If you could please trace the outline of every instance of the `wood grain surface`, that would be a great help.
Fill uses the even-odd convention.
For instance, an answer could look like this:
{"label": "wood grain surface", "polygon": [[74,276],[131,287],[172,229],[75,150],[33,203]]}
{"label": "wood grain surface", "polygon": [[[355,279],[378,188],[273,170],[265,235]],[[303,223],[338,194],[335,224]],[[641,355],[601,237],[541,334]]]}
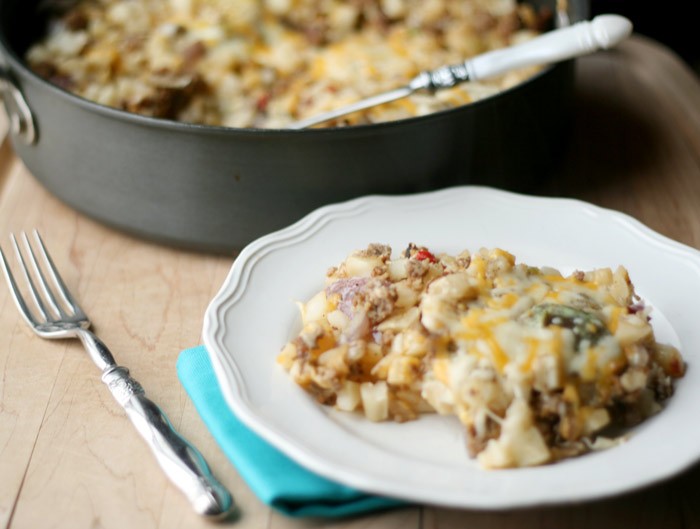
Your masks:
{"label": "wood grain surface", "polygon": [[[7,233],[38,227],[69,284],[92,319],[100,336],[187,438],[200,448],[218,476],[234,494],[240,506],[240,515],[224,524],[242,528],[444,529],[615,528],[700,528],[700,467],[696,466],[672,480],[631,494],[589,503],[503,512],[479,512],[419,506],[338,521],[290,519],[268,509],[252,494],[210,436],[177,379],[174,364],[181,349],[200,343],[203,312],[229,270],[231,258],[193,253],[156,245],[109,229],[73,211],[44,190],[13,154],[8,139],[0,147],[0,243],[7,250]],[[212,525],[196,516],[179,492],[167,482],[150,453],[101,382],[98,372],[77,341],[47,342],[36,338],[20,318],[4,286],[0,288],[0,528],[204,528]],[[578,60],[576,112],[569,144],[551,175],[534,192],[539,194],[573,197],[628,213],[664,235],[700,249],[700,84],[695,76],[675,55],[654,42],[636,35],[617,49]],[[7,131],[7,120],[1,115],[0,132]],[[654,454],[640,464],[653,464]]]}

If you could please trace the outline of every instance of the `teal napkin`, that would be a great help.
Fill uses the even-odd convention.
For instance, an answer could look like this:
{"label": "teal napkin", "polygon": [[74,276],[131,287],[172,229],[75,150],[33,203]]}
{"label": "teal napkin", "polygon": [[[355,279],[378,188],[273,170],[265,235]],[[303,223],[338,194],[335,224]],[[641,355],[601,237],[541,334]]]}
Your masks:
{"label": "teal napkin", "polygon": [[182,351],[177,362],[178,376],[204,422],[222,449],[251,489],[261,501],[287,515],[298,517],[342,517],[405,505],[403,501],[375,496],[332,482],[305,469],[274,448],[242,424],[230,410],[221,393],[206,350],[202,345]]}

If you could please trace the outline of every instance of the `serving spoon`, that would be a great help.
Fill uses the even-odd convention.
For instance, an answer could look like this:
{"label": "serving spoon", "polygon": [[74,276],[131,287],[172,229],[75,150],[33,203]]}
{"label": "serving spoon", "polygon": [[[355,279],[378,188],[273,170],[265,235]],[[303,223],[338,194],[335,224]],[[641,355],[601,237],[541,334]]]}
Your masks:
{"label": "serving spoon", "polygon": [[613,48],[632,33],[632,23],[621,15],[607,14],[600,15],[589,21],[580,22],[568,27],[554,30],[518,45],[481,54],[459,64],[444,66],[431,71],[421,72],[406,85],[321,114],[294,122],[287,127],[291,129],[302,129],[355,112],[404,98],[416,92],[423,91],[433,93],[441,89],[450,88],[467,81],[475,81],[499,75],[514,69],[529,66],[553,63],[585,55],[599,50]]}

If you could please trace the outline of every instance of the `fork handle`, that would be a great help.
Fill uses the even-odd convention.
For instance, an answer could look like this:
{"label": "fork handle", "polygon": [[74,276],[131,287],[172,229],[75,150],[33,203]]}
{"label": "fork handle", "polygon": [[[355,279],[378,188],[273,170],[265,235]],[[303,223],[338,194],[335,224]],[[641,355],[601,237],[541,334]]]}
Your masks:
{"label": "fork handle", "polygon": [[[216,480],[201,453],[175,430],[166,416],[158,406],[147,397],[141,385],[130,376],[127,368],[114,364],[103,369],[102,379],[116,400],[121,405],[141,436],[150,447],[162,469],[170,479],[189,499],[196,512],[204,516],[216,518],[224,516],[233,509],[233,499],[225,487]],[[100,342],[101,346],[107,348]]]}

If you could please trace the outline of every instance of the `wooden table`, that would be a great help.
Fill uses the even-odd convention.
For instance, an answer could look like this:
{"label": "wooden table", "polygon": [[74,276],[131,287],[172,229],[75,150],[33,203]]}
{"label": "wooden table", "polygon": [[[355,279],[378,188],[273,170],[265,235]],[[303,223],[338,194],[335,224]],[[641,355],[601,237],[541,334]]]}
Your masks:
{"label": "wooden table", "polygon": [[[241,528],[294,528],[319,527],[391,529],[517,528],[548,527],[584,528],[643,527],[666,529],[700,527],[700,466],[668,482],[620,497],[577,505],[498,513],[415,507],[341,521],[293,520],[271,511],[252,494],[208,433],[176,377],[175,364],[180,349],[199,344],[203,312],[229,270],[231,258],[191,253],[155,245],[106,228],[69,209],[46,192],[13,155],[8,140],[0,147],[0,235],[36,227],[42,232],[67,281],[96,323],[99,334],[171,418],[176,427],[201,449],[217,474],[233,492],[240,506],[240,517],[232,522]],[[47,343],[35,337],[19,317],[4,286],[0,288],[0,528],[146,528],[209,527],[193,513],[179,492],[166,481],[152,456],[101,383],[98,372],[76,341]],[[540,194],[572,196],[631,214],[657,231],[693,247],[700,248],[700,84],[695,76],[674,54],[655,43],[636,35],[616,50],[581,59],[578,64],[577,111],[570,147],[551,181],[540,188]],[[8,128],[3,116],[2,133]]]}

